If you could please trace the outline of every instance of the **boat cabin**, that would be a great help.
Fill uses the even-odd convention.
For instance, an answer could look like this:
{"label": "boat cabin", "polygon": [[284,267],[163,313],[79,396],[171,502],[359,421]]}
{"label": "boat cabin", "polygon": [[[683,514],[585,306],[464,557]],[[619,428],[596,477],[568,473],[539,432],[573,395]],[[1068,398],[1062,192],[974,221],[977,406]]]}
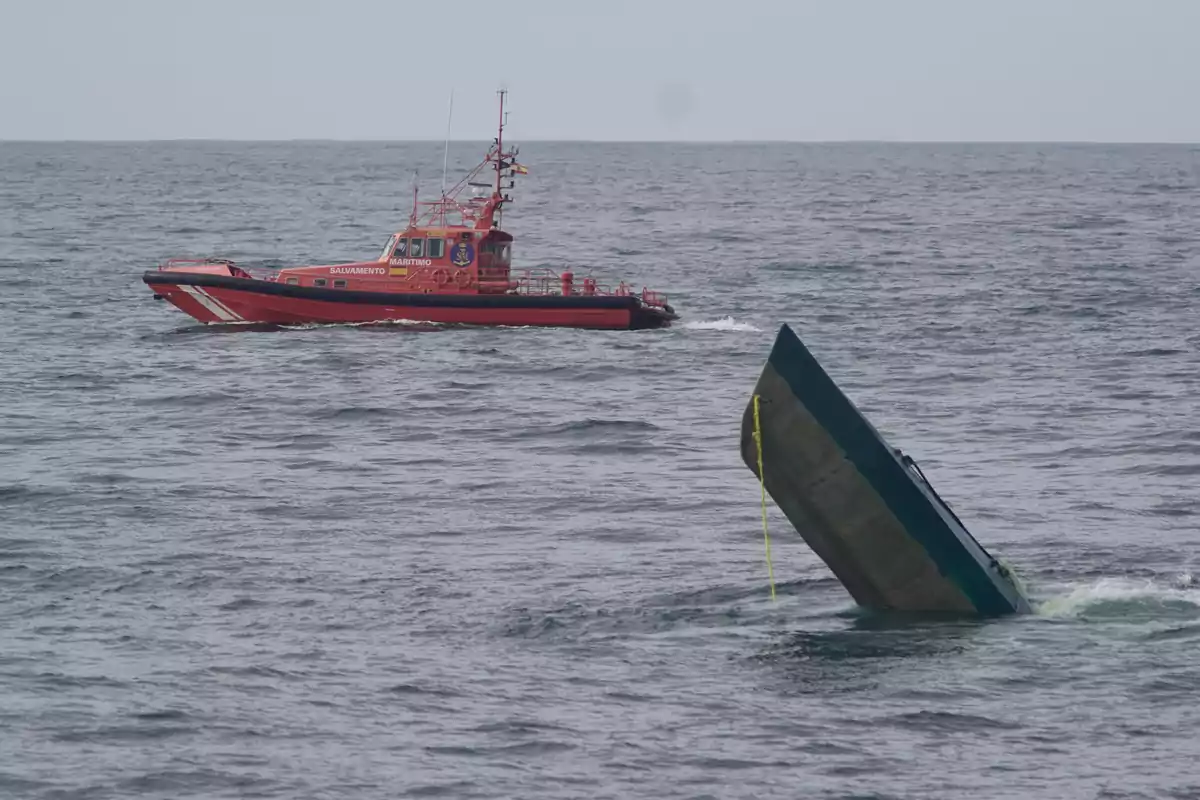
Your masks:
{"label": "boat cabin", "polygon": [[388,265],[390,277],[408,277],[426,269],[447,270],[457,283],[478,281],[480,291],[493,290],[500,285],[507,289],[511,268],[512,235],[497,229],[479,230],[456,226],[448,228],[409,228],[390,237],[377,261]]}
{"label": "boat cabin", "polygon": [[[293,285],[378,291],[383,290],[401,292],[497,293],[516,290],[511,271],[513,236],[501,229],[502,207],[512,201],[507,193],[514,185],[514,174],[525,174],[527,169],[516,162],[517,150],[503,148],[503,91],[501,95],[501,123],[496,139],[482,162],[436,200],[420,203],[415,185],[412,211],[407,227],[391,236],[377,259],[353,264],[283,270],[279,279]],[[492,181],[478,180],[488,170],[495,172]]]}

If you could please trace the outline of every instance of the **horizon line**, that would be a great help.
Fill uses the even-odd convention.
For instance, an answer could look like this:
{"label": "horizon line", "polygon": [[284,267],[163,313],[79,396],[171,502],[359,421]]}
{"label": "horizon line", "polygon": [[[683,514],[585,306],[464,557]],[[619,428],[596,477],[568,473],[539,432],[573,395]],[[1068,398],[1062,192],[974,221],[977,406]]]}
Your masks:
{"label": "horizon line", "polygon": [[[568,144],[742,145],[778,144],[821,145],[863,144],[914,145],[1150,145],[1193,146],[1200,145],[1200,141],[1183,140],[1067,139],[896,139],[874,138],[818,139],[591,139],[520,138],[517,143]],[[0,138],[0,144],[155,144],[198,143],[274,144],[287,143],[389,144],[445,144],[446,139],[404,138],[348,138],[326,137],[261,138],[188,137],[167,138],[95,139],[82,138],[40,139],[18,138]],[[490,137],[476,139],[449,139],[450,143],[486,143]]]}

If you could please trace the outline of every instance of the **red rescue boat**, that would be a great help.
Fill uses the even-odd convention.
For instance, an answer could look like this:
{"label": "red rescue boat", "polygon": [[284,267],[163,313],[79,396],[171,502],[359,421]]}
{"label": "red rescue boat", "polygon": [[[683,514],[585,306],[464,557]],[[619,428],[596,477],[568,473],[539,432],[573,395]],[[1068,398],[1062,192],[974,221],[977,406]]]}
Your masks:
{"label": "red rescue boat", "polygon": [[[500,92],[500,130],[482,162],[437,201],[419,203],[416,192],[408,226],[391,236],[377,259],[362,262],[293,267],[267,271],[241,266],[227,259],[172,259],[142,277],[155,294],[203,323],[262,323],[275,324],[384,322],[397,320],[484,325],[573,327],[603,329],[639,329],[663,327],[678,318],[664,295],[644,288],[637,292],[623,281],[610,288],[589,277],[576,278],[572,271],[511,268],[512,235],[501,229],[502,208],[510,202],[514,176],[528,171],[516,161],[517,149],[503,149],[504,92]],[[491,170],[495,176],[484,183],[478,179]]]}

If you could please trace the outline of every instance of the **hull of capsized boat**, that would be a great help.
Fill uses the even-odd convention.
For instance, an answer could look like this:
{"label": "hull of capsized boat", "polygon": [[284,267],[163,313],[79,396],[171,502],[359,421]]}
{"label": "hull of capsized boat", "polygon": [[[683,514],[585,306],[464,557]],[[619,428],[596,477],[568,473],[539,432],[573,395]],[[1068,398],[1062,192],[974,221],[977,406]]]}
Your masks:
{"label": "hull of capsized boat", "polygon": [[[752,396],[743,415],[741,449],[744,463],[764,480],[766,490],[812,549],[830,568],[860,605],[877,610],[995,615],[1030,611],[1030,606],[1013,574],[981,546],[928,482],[913,461],[892,448],[833,381],[790,328],[783,325],[753,392],[759,399],[757,415]],[[762,473],[759,469],[759,428],[761,432]]]}

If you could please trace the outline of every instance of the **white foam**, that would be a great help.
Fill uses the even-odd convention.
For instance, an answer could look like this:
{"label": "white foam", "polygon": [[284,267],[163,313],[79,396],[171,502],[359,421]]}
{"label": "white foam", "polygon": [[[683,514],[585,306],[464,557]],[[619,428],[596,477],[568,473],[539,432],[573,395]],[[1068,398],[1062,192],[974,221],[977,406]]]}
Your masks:
{"label": "white foam", "polygon": [[1106,606],[1115,611],[1119,609],[1151,611],[1168,607],[1192,607],[1200,615],[1200,588],[1195,587],[1190,573],[1182,573],[1171,585],[1151,580],[1137,580],[1118,578],[1104,578],[1092,583],[1074,587],[1065,594],[1049,598],[1037,604],[1036,610],[1039,615],[1054,618],[1076,618]]}
{"label": "white foam", "polygon": [[716,320],[688,322],[681,327],[691,330],[705,330],[729,332],[761,332],[761,329],[750,324],[736,321],[730,315]]}
{"label": "white foam", "polygon": [[385,319],[374,321],[346,323],[346,325],[355,327],[362,326],[373,326],[396,325],[406,326],[419,325],[436,325],[441,324],[436,322],[401,318],[395,319]]}
{"label": "white foam", "polygon": [[331,328],[389,326],[436,326],[440,323],[417,320],[405,319],[382,319],[374,321],[352,322],[306,323],[288,323],[281,326],[294,330],[304,331]]}

